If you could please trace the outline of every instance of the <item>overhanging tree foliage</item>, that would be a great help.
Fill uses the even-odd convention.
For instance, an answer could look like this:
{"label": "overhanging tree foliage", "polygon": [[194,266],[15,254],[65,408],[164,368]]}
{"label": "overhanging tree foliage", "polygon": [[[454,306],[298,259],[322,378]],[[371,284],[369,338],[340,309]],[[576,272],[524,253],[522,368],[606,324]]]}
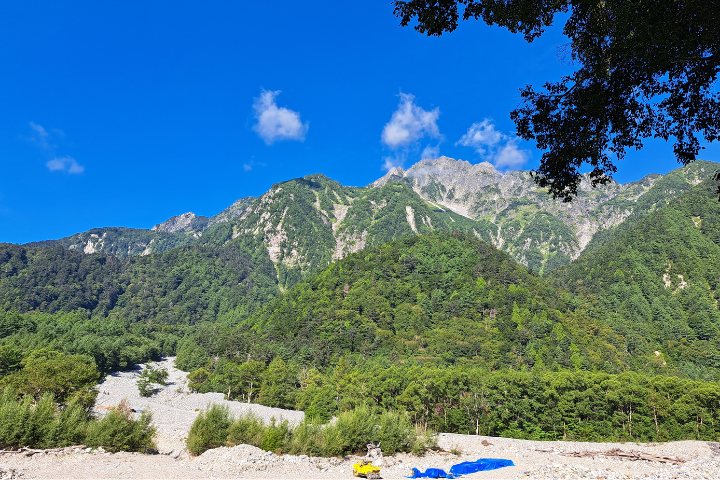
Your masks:
{"label": "overhanging tree foliage", "polygon": [[569,14],[563,32],[570,40],[568,47],[569,59],[579,69],[557,82],[547,82],[539,92],[529,85],[521,89],[521,104],[510,114],[522,138],[535,141],[544,151],[535,181],[556,197],[568,202],[576,195],[580,180],[580,168],[585,162],[593,167],[590,176],[593,186],[607,183],[616,170],[615,161],[622,159],[629,148],[641,149],[645,138],[674,139],[674,151],[679,163],[686,164],[693,161],[701,148],[698,136],[711,143],[720,136],[720,93],[717,87],[717,78],[720,67],[720,0],[394,0],[395,12],[404,27],[417,18],[416,30],[429,36],[438,36],[456,29],[459,19],[481,19],[489,25],[498,25],[531,41],[538,37],[552,24],[556,14]]}

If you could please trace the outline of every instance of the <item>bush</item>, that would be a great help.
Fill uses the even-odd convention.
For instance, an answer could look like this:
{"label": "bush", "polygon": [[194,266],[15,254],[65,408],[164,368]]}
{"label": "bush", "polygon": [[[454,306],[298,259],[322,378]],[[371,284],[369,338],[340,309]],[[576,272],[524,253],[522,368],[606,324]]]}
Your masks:
{"label": "bush", "polygon": [[389,411],[381,414],[378,420],[379,428],[375,433],[374,443],[380,442],[382,450],[385,454],[391,455],[398,452],[405,452],[410,451],[416,438],[416,433],[408,415],[404,412],[397,412]]}
{"label": "bush", "polygon": [[140,377],[145,377],[151,382],[165,386],[168,376],[168,371],[165,369],[160,367],[156,368],[150,363],[148,363]]}
{"label": "bush", "polygon": [[319,456],[323,454],[321,446],[322,442],[324,427],[322,424],[311,419],[306,416],[305,420],[294,428],[291,432],[290,438],[285,447],[288,453],[298,455]]}
{"label": "bush", "polygon": [[435,445],[434,435],[430,432],[422,431],[413,427],[406,412],[385,412],[381,414],[373,414],[368,407],[359,407],[351,411],[345,412],[333,423],[323,425],[313,419],[307,418],[294,428],[290,427],[287,421],[277,422],[273,418],[269,426],[264,425],[262,420],[249,413],[240,417],[231,424],[227,407],[212,405],[208,411],[202,412],[194,424],[187,441],[188,450],[198,455],[210,448],[216,448],[223,445],[249,444],[267,451],[297,455],[324,456],[337,456],[351,453],[364,454],[367,442],[381,443],[382,450],[387,454],[411,451],[420,455]]}
{"label": "bush", "polygon": [[265,430],[263,438],[259,447],[266,451],[271,451],[279,454],[283,453],[284,445],[289,442],[292,434],[289,428],[287,421],[284,421],[277,425],[275,419],[273,418],[270,425]]}
{"label": "bush", "polygon": [[262,421],[251,412],[240,417],[229,427],[227,441],[230,445],[246,444],[260,447],[264,438],[266,428]]}
{"label": "bush", "polygon": [[151,386],[151,381],[147,378],[139,377],[136,382],[140,396],[145,397],[150,397],[153,393],[153,389]]}
{"label": "bush", "polygon": [[57,402],[65,404],[77,399],[87,407],[91,407],[94,403],[97,392],[94,388],[100,377],[93,359],[85,355],[68,355],[49,349],[34,350],[21,362],[22,368],[0,380],[0,390],[9,385],[16,392],[23,395],[32,395],[38,402],[45,394],[52,394]]}
{"label": "bush", "polygon": [[102,446],[112,451],[132,451],[145,452],[154,447],[152,438],[156,430],[150,426],[151,416],[149,412],[144,412],[138,420],[133,419],[129,408],[124,400],[116,408],[99,421],[91,417],[80,399],[74,400],[66,406],[58,405],[53,394],[46,394],[37,402],[29,394],[20,399],[12,388],[5,388],[0,395],[0,449],[16,449],[21,447],[42,448],[54,448],[82,444],[95,447]]}
{"label": "bush", "polygon": [[228,407],[212,404],[208,409],[199,413],[189,432],[186,444],[189,451],[195,455],[200,455],[207,450],[225,445],[228,438],[229,427],[234,423],[230,416]]}
{"label": "bush", "polygon": [[365,454],[367,442],[376,441],[378,426],[378,416],[371,413],[370,409],[366,406],[360,406],[351,411],[343,412],[338,419],[335,425],[328,428],[337,428],[342,441],[343,453],[350,453]]}
{"label": "bush", "polygon": [[26,395],[23,399],[19,399],[12,388],[5,388],[0,399],[0,448],[13,449],[31,445],[39,446],[48,444],[47,430],[56,415],[57,409],[52,395],[46,395],[36,404],[32,396]]}
{"label": "bush", "polygon": [[96,420],[90,418],[87,411],[79,401],[74,401],[58,412],[49,428],[47,432],[47,439],[52,439],[52,442],[45,442],[42,448],[46,448],[77,445],[86,443],[87,431],[90,424]]}
{"label": "bush", "polygon": [[92,447],[97,447],[101,446],[113,452],[122,451],[135,451],[144,453],[155,448],[153,437],[156,430],[151,426],[152,416],[149,412],[143,411],[138,421],[132,418],[132,412],[124,399],[116,408],[112,410],[101,419],[90,424],[87,431],[86,444]]}
{"label": "bush", "polygon": [[322,430],[320,449],[322,455],[327,457],[334,456],[338,456],[344,453],[345,449],[345,442],[337,425],[325,425]]}
{"label": "bush", "polygon": [[418,426],[415,429],[415,433],[413,437],[410,449],[411,452],[416,455],[421,455],[429,450],[433,450],[437,448],[437,437],[432,431],[423,429]]}

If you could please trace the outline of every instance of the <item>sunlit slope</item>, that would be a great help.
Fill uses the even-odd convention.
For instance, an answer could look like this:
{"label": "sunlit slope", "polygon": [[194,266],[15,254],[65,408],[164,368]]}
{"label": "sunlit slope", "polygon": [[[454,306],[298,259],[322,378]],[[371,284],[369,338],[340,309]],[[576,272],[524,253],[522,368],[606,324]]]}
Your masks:
{"label": "sunlit slope", "polygon": [[258,335],[248,353],[255,358],[271,358],[278,356],[305,364],[327,365],[346,353],[386,357],[401,361],[408,358],[440,364],[472,362],[494,368],[530,368],[537,366],[596,369],[619,371],[636,362],[623,349],[624,340],[594,316],[582,298],[575,298],[548,283],[488,244],[463,234],[432,234],[402,239],[350,255],[305,280],[272,302],[261,312],[239,327],[239,335]]}
{"label": "sunlit slope", "polygon": [[260,197],[237,219],[207,232],[198,242],[219,245],[237,238],[250,238],[259,246],[264,246],[276,267],[278,280],[282,287],[292,286],[306,276],[351,253],[373,245],[378,245],[398,238],[437,231],[470,231],[482,238],[490,239],[489,229],[495,228],[487,222],[471,220],[440,208],[424,200],[405,183],[392,183],[376,188],[347,187],[322,175],[311,175],[274,185],[267,193]]}
{"label": "sunlit slope", "polygon": [[634,356],[651,350],[657,351],[656,358],[675,362],[688,376],[717,379],[720,366],[720,312],[717,307],[720,294],[720,203],[717,198],[715,181],[708,179],[643,219],[626,223],[602,246],[587,252],[570,265],[553,273],[551,278],[559,285],[566,286],[577,295],[592,294],[598,298],[598,310],[605,322],[626,339],[622,349]]}

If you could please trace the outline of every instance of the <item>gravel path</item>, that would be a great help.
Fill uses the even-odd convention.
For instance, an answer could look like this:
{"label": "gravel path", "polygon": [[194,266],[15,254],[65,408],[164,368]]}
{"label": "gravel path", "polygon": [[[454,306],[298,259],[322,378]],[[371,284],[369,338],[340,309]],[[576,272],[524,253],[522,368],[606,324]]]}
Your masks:
{"label": "gravel path", "polygon": [[[24,456],[17,454],[0,454],[0,480],[11,479],[229,479],[242,478],[275,479],[352,479],[352,464],[359,461],[361,457],[329,458],[316,458],[304,456],[277,455],[249,445],[212,449],[197,457],[191,457],[184,449],[184,439],[198,412],[212,402],[226,404],[236,416],[249,411],[266,420],[273,417],[295,423],[302,421],[304,413],[224,400],[222,394],[191,394],[186,388],[186,374],[173,368],[173,357],[158,363],[169,370],[168,386],[159,389],[150,399],[138,396],[135,381],[141,370],[110,375],[99,387],[98,405],[113,406],[126,397],[134,410],[151,409],[158,432],[159,456],[123,452],[115,454],[90,449]],[[515,466],[488,472],[479,472],[462,478],[470,479],[537,479],[556,480],[575,479],[626,480],[630,479],[661,480],[669,479],[720,480],[720,450],[717,443],[694,441],[647,444],[626,443],[622,444],[575,442],[544,442],[452,434],[438,434],[438,446],[443,450],[418,457],[406,453],[381,459],[381,475],[387,479],[400,479],[411,473],[412,466],[423,470],[432,467],[448,470],[456,463],[484,458],[502,458],[514,460]],[[600,454],[616,449],[684,460],[677,465],[639,460],[635,461]],[[563,454],[575,452],[601,452],[593,457],[571,457]]]}

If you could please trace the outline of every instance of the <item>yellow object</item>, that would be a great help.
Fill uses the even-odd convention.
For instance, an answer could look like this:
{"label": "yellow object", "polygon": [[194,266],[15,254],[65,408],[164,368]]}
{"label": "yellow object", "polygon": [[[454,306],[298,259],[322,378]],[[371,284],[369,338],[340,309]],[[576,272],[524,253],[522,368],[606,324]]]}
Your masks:
{"label": "yellow object", "polygon": [[363,461],[360,463],[353,465],[353,475],[357,477],[363,477],[369,479],[380,479],[380,467],[374,466],[371,462],[367,461]]}

